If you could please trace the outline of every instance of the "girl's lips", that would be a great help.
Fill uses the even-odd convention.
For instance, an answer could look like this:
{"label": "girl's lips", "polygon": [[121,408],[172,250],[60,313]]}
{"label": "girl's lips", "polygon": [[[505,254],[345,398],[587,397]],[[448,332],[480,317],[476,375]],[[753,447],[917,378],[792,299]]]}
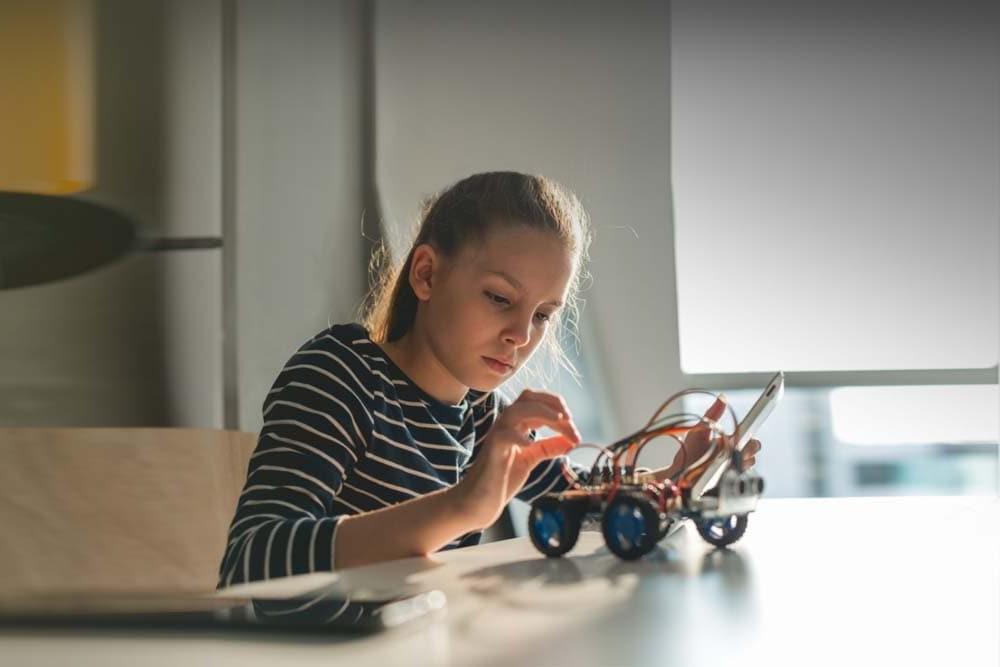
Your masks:
{"label": "girl's lips", "polygon": [[512,370],[512,366],[503,363],[493,358],[484,356],[483,359],[486,364],[495,372],[501,374],[507,374]]}

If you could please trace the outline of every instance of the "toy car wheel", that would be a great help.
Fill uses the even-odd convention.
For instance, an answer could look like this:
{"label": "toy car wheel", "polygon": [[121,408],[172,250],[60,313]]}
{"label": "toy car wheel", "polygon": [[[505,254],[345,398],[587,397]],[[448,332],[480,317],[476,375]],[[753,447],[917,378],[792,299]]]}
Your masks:
{"label": "toy car wheel", "polygon": [[602,520],[602,531],[608,549],[624,560],[634,560],[651,551],[657,542],[659,533],[659,516],[657,510],[647,498],[623,495],[614,499],[605,511]]}
{"label": "toy car wheel", "polygon": [[542,498],[534,503],[529,514],[528,531],[531,539],[536,548],[548,557],[559,557],[571,550],[576,543],[579,536],[582,516],[578,509],[571,503],[561,502],[554,498]]}
{"label": "toy car wheel", "polygon": [[726,517],[699,520],[696,525],[699,533],[706,541],[718,547],[724,547],[733,543],[742,537],[747,527],[748,520],[746,515],[730,515]]}
{"label": "toy car wheel", "polygon": [[659,528],[657,536],[657,542],[665,538],[675,524],[677,520],[675,519],[667,519],[667,520],[660,522]]}

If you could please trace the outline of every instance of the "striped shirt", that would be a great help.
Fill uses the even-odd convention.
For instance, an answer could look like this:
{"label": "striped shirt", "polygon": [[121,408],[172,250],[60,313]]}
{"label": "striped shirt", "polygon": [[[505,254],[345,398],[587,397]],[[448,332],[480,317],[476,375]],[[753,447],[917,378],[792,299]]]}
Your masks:
{"label": "striped shirt", "polygon": [[[370,338],[364,327],[357,323],[331,326],[305,343],[284,366],[262,405],[264,421],[229,531],[218,586],[332,569],[337,526],[342,517],[379,509],[455,485],[476,458],[486,433],[509,400],[497,392],[469,391],[461,403],[452,405],[439,401],[414,384]],[[561,468],[569,459],[561,458],[542,462],[531,474],[517,497],[528,502],[547,492],[564,489],[567,484]],[[460,536],[446,545],[445,549],[476,544],[482,539],[480,530]]]}

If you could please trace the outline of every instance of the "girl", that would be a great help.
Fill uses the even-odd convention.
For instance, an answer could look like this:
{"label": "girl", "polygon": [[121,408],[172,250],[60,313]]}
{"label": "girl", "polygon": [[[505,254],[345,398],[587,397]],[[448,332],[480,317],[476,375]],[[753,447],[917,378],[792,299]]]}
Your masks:
{"label": "girl", "polygon": [[[581,439],[568,408],[559,395],[527,390],[510,404],[495,390],[525,364],[540,345],[565,363],[558,345],[560,325],[571,316],[590,237],[586,216],[576,196],[544,177],[500,171],[469,176],[441,193],[425,210],[416,238],[401,268],[376,286],[362,324],[333,325],[304,344],[287,363],[264,401],[264,423],[231,526],[218,585],[354,566],[478,543],[482,530],[494,522],[514,495],[527,502],[568,485],[561,467],[571,464],[565,456]],[[685,444],[691,461],[709,439],[691,434]],[[533,430],[548,426],[556,435],[538,441]],[[661,479],[678,471],[675,465],[652,474]],[[746,448],[745,466],[752,464],[753,446]],[[721,403],[708,413],[721,417]]]}

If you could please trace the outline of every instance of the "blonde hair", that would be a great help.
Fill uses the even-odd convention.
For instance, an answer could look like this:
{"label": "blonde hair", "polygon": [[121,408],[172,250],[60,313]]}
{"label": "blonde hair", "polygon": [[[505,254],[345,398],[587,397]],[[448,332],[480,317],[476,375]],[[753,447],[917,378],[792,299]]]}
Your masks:
{"label": "blonde hair", "polygon": [[377,247],[370,264],[372,287],[362,306],[361,320],[375,342],[383,343],[396,341],[411,330],[415,321],[418,301],[408,280],[414,249],[427,242],[447,257],[453,257],[470,243],[484,242],[490,230],[506,227],[525,226],[555,234],[573,254],[575,268],[564,307],[558,317],[553,319],[542,346],[553,364],[565,368],[575,379],[579,375],[564,351],[563,338],[567,333],[576,336],[580,313],[580,300],[578,296],[582,283],[587,277],[585,266],[592,237],[588,218],[579,200],[573,193],[547,177],[514,172],[490,172],[472,175],[445,189],[424,203],[416,235],[404,261],[392,267],[384,244]]}

